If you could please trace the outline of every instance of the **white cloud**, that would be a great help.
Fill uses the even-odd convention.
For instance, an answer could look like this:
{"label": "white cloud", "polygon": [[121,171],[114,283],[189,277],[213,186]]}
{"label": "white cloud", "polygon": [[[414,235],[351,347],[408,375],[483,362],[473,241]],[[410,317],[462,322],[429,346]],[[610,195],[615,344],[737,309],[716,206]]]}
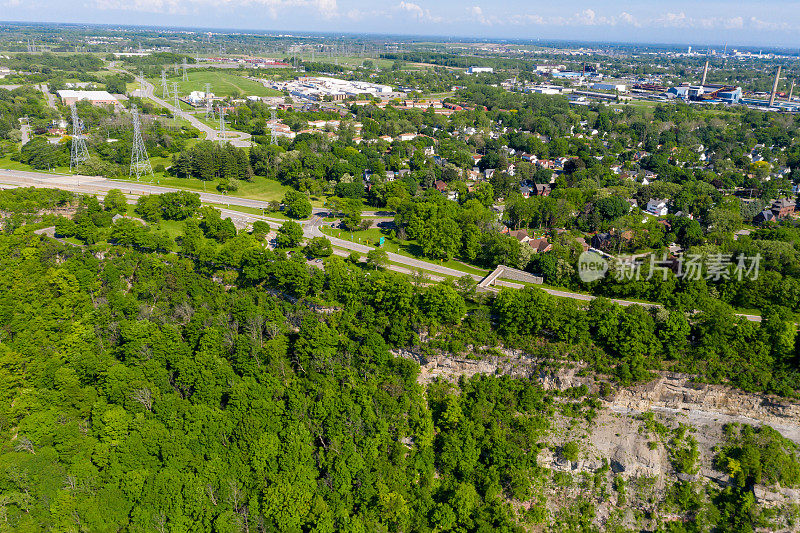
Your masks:
{"label": "white cloud", "polygon": [[411,2],[402,1],[394,8],[404,14],[410,15],[419,22],[442,22],[442,17],[432,15],[429,9],[425,9],[418,4]]}
{"label": "white cloud", "polygon": [[417,4],[409,2],[401,1],[398,7],[401,11],[405,11],[411,14],[418,19],[422,19],[425,13],[422,7]]}
{"label": "white cloud", "polygon": [[632,15],[626,12],[622,12],[619,16],[619,19],[622,23],[634,26],[639,27],[640,25],[639,21]]}
{"label": "white cloud", "polygon": [[224,9],[253,6],[265,8],[272,18],[276,18],[282,10],[293,8],[307,8],[326,18],[338,16],[338,7],[337,0],[93,0],[93,7],[102,10],[119,10],[170,14],[183,13],[200,8],[215,7]]}
{"label": "white cloud", "polygon": [[647,18],[638,18],[627,12],[622,12],[617,15],[603,15],[592,9],[586,9],[569,16],[552,16],[546,17],[536,14],[515,13],[506,17],[498,16],[487,17],[479,6],[473,6],[469,11],[473,19],[485,24],[496,24],[568,27],[581,26],[611,27],[625,25],[640,28],[664,29],[668,28],[714,30],[739,30],[752,29],[762,31],[786,31],[798,29],[796,25],[759,20],[753,17],[746,19],[742,16],[720,17],[692,17],[683,12],[667,12]]}
{"label": "white cloud", "polygon": [[726,20],[723,26],[727,29],[742,29],[744,26],[744,22],[742,17],[733,17]]}

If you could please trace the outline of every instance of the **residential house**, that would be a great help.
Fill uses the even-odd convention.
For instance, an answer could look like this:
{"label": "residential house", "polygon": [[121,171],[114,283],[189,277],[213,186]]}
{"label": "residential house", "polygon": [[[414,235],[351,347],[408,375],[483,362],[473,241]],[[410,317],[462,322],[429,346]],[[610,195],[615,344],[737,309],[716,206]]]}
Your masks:
{"label": "residential house", "polygon": [[796,201],[785,198],[776,200],[772,205],[771,208],[772,213],[778,218],[784,218],[794,213],[795,211]]}
{"label": "residential house", "polygon": [[654,199],[649,200],[646,206],[646,212],[652,215],[659,216],[665,216],[668,211],[667,204],[667,200],[663,199]]}
{"label": "residential house", "polygon": [[440,180],[436,180],[434,183],[434,187],[439,191],[444,193],[447,189],[447,185],[444,181]]}
{"label": "residential house", "polygon": [[529,198],[531,195],[531,191],[530,187],[526,186],[521,186],[520,189],[520,194],[525,198]]}
{"label": "residential house", "polygon": [[508,232],[509,236],[513,237],[521,243],[525,243],[531,240],[528,234],[526,229],[520,229],[516,230],[511,230]]}
{"label": "residential house", "polygon": [[535,184],[531,190],[532,193],[537,196],[548,196],[551,192],[551,186],[548,184]]}
{"label": "residential house", "polygon": [[526,243],[533,249],[534,253],[544,253],[550,251],[552,248],[552,244],[548,242],[547,238],[543,237],[541,238],[531,239]]}
{"label": "residential house", "polygon": [[605,251],[613,250],[616,244],[616,240],[612,234],[608,233],[598,233],[591,238],[591,245],[593,248]]}
{"label": "residential house", "polygon": [[768,210],[764,210],[756,215],[754,218],[754,222],[758,224],[774,221],[776,220],[776,216],[772,211]]}

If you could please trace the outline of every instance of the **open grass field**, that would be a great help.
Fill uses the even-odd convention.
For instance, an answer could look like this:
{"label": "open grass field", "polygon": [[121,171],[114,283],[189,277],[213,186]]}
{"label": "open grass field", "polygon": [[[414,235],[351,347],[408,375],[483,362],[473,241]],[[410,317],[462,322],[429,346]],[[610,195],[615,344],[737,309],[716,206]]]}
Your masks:
{"label": "open grass field", "polygon": [[[280,92],[265,87],[260,83],[245,78],[233,73],[218,71],[195,71],[188,69],[188,81],[182,81],[181,76],[168,75],[167,80],[171,91],[173,82],[177,82],[180,95],[186,95],[193,91],[205,91],[205,83],[211,84],[211,92],[217,96],[226,97],[235,94],[242,96],[282,96]],[[161,79],[150,79],[149,81],[156,86],[156,95],[160,95]]]}
{"label": "open grass field", "polygon": [[[323,54],[314,54],[313,61],[320,63],[336,64],[353,68],[359,67],[366,61],[371,61],[375,67],[383,69],[390,68],[395,61],[373,57],[363,57],[356,55],[335,55],[331,57]],[[312,61],[312,56],[309,52],[297,56],[304,61]]]}
{"label": "open grass field", "polygon": [[[240,189],[230,196],[270,201],[275,200],[281,200],[285,194],[290,188],[272,180],[257,177],[251,182],[240,181]],[[216,182],[206,182],[202,180],[191,178],[184,179],[161,174],[157,174],[153,183],[161,186],[178,188],[195,191],[217,192],[215,188]],[[145,180],[149,183],[151,180]]]}
{"label": "open grass field", "polygon": [[334,237],[343,239],[362,244],[375,247],[381,236],[385,236],[385,242],[381,248],[388,252],[412,258],[423,260],[466,273],[485,276],[490,272],[455,260],[443,261],[429,259],[423,256],[421,246],[413,241],[401,241],[392,238],[381,229],[375,228],[351,233],[347,231],[328,227],[320,228],[324,234]]}

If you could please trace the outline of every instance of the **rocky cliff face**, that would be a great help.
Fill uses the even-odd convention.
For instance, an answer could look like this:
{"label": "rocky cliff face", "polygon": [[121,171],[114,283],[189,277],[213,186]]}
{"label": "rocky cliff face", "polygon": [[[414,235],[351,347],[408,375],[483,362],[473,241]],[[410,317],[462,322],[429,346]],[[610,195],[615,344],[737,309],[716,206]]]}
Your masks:
{"label": "rocky cliff face", "polygon": [[[754,425],[767,424],[791,440],[800,443],[800,403],[772,396],[746,393],[730,387],[693,382],[691,376],[664,372],[650,382],[613,391],[602,398],[595,418],[589,421],[554,415],[546,448],[539,452],[537,459],[539,465],[563,476],[567,475],[577,482],[563,486],[549,485],[544,494],[549,512],[554,513],[577,501],[591,500],[596,508],[595,524],[602,529],[616,520],[633,529],[651,530],[657,528],[659,511],[656,502],[663,501],[667,488],[679,480],[724,486],[730,482],[728,476],[714,468],[715,447],[723,441],[723,426],[734,421]],[[424,355],[412,350],[397,350],[394,355],[415,360],[422,366],[418,380],[422,385],[438,379],[453,381],[478,374],[503,375],[530,380],[551,391],[563,391],[583,384],[593,393],[599,393],[602,381],[595,376],[583,374],[581,365],[572,363],[557,366],[516,350],[495,350],[474,359],[442,353]],[[697,446],[697,461],[690,473],[676,471],[670,455],[674,450],[674,431],[683,425]],[[755,500],[764,508],[800,505],[800,491],[776,487],[757,487],[754,491]],[[607,486],[618,476],[628,481],[630,489],[628,497],[622,499],[612,491],[599,495],[580,488],[577,480],[602,472]],[[567,461],[558,451],[568,441],[577,443],[581,451],[577,460]],[[668,519],[683,520],[688,519],[677,515]],[[648,515],[657,517],[649,520],[640,518]],[[653,430],[657,425],[662,433]]]}
{"label": "rocky cliff face", "polygon": [[[604,408],[622,414],[637,414],[650,411],[676,416],[695,426],[738,422],[755,425],[768,424],[793,441],[800,443],[800,403],[773,396],[747,393],[730,387],[694,382],[689,375],[664,372],[651,382],[618,390],[603,399]],[[461,376],[470,377],[477,374],[502,375],[533,380],[547,390],[563,390],[584,384],[593,392],[599,391],[599,383],[594,376],[579,375],[582,365],[572,364],[553,371],[553,366],[517,350],[496,350],[495,354],[473,359],[447,354],[424,355],[416,351],[401,349],[394,352],[395,356],[413,359],[421,365],[418,381],[423,385],[440,378],[456,382]]]}

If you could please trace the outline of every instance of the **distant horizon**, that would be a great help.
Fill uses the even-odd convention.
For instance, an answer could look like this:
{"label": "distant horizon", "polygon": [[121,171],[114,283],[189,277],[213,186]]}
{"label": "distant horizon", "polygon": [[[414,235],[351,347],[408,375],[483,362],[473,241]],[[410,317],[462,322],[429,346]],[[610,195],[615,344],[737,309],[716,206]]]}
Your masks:
{"label": "distant horizon", "polygon": [[356,34],[454,39],[526,41],[547,40],[645,45],[673,45],[748,47],[800,50],[800,11],[795,0],[743,0],[738,2],[674,0],[667,5],[646,0],[632,0],[621,6],[610,0],[564,0],[556,4],[539,0],[504,0],[491,3],[475,0],[465,3],[454,0],[373,0],[366,2],[355,0],[83,0],[74,4],[59,0],[0,0],[4,18],[10,23],[101,25],[158,28],[214,29],[249,32]]}
{"label": "distant horizon", "polygon": [[[721,53],[726,46],[728,51],[736,49],[746,50],[750,52],[761,51],[766,54],[779,52],[800,57],[800,48],[795,46],[758,44],[745,44],[726,42],[680,42],[596,40],[571,38],[537,38],[461,35],[410,33],[334,31],[299,29],[283,29],[190,25],[129,24],[109,22],[72,22],[17,20],[0,20],[0,25],[39,26],[62,26],[111,28],[128,28],[154,32],[161,31],[174,32],[189,31],[231,34],[239,33],[252,35],[304,37],[308,36],[321,37],[335,37],[395,38],[402,41],[414,40],[430,40],[434,42],[493,43],[497,44],[508,43],[554,45],[573,45],[597,47],[606,46],[667,48],[678,49],[692,47],[694,51],[702,52],[708,49]],[[694,47],[703,47],[697,51]]]}

